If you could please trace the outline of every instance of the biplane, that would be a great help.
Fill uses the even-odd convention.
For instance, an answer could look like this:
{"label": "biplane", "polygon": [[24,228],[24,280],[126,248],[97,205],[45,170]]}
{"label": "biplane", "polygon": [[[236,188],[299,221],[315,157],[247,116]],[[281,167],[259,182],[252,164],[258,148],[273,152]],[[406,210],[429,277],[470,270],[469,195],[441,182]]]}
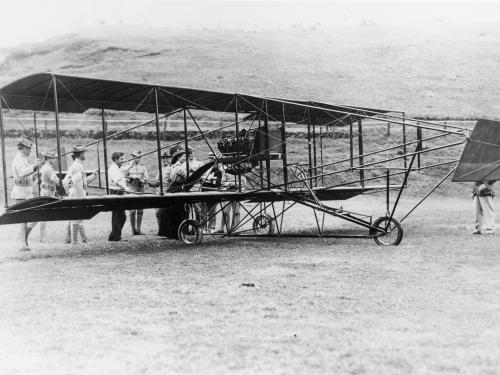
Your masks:
{"label": "biplane", "polygon": [[[398,245],[404,236],[401,222],[457,169],[457,157],[471,131],[466,127],[408,118],[403,112],[243,94],[236,94],[150,84],[107,80],[48,73],[39,73],[22,78],[0,88],[0,113],[34,112],[32,135],[37,142],[41,131],[37,127],[36,114],[46,113],[53,114],[59,176],[64,175],[63,162],[65,152],[61,145],[61,114],[83,114],[90,110],[97,114],[100,121],[100,137],[85,146],[97,145],[98,160],[104,160],[103,179],[99,179],[100,193],[81,198],[55,197],[37,197],[10,206],[8,198],[9,184],[5,145],[6,134],[4,120],[0,114],[0,124],[2,149],[3,185],[6,211],[0,218],[0,225],[26,222],[89,219],[100,213],[117,209],[138,209],[167,207],[171,202],[211,204],[212,210],[203,218],[191,218],[182,222],[178,229],[178,239],[187,244],[196,244],[203,238],[205,224],[228,205],[236,203],[241,206],[242,218],[234,225],[228,225],[222,236],[292,236],[373,238],[379,245]],[[162,174],[161,153],[174,145],[180,145],[186,149],[195,142],[215,155],[215,159],[193,171],[186,161],[186,181],[178,191],[168,191],[160,184],[158,191],[141,194],[110,195],[107,176],[109,143],[119,135],[141,127],[153,127],[155,148],[142,154],[153,157],[161,182]],[[397,214],[397,209],[410,175],[428,169],[437,170],[440,178],[425,196],[404,215]],[[372,192],[385,201],[384,211],[378,216],[348,210],[331,204]],[[221,166],[235,178],[234,189],[228,190],[221,187],[201,191],[193,189],[215,165]],[[315,222],[312,231],[288,231],[283,221],[295,206],[304,206],[311,210]],[[146,120],[120,131],[109,130],[108,118],[112,113],[127,114],[132,112],[144,114]],[[366,129],[380,126],[391,130],[390,145],[369,150],[370,142],[365,141]],[[160,122],[174,116],[180,124],[176,138],[166,142]],[[353,224],[359,231],[345,233],[325,225],[325,216],[331,216]],[[216,128],[203,127],[202,118],[207,114],[225,117]],[[451,149],[459,150],[453,153],[442,153]],[[472,167],[467,166],[462,176]]]}

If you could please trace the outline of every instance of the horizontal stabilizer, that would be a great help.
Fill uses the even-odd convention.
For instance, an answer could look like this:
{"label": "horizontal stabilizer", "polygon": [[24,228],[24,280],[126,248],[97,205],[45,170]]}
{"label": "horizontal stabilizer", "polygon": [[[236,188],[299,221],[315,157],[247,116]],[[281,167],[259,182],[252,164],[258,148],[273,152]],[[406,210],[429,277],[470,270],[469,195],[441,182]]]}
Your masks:
{"label": "horizontal stabilizer", "polygon": [[473,182],[487,180],[491,181],[496,180],[500,180],[500,121],[496,121],[483,119],[479,119],[474,128],[470,137],[467,141],[452,180],[456,182]]}

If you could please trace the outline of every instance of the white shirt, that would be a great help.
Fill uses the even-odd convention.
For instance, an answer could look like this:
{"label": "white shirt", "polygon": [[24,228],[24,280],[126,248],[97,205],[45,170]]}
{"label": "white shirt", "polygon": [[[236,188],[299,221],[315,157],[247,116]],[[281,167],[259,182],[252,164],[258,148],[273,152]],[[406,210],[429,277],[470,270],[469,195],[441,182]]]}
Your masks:
{"label": "white shirt", "polygon": [[40,178],[41,182],[40,186],[41,190],[41,196],[54,196],[56,188],[57,183],[59,183],[59,179],[50,162],[46,162],[40,170]]}
{"label": "white shirt", "polygon": [[63,181],[68,188],[68,197],[85,197],[87,194],[87,183],[88,183],[85,169],[81,160],[77,158],[73,161],[72,165],[68,169],[66,175]]}
{"label": "white shirt", "polygon": [[125,176],[123,170],[115,163],[113,163],[108,169],[109,188],[113,190],[127,190]]}
{"label": "white shirt", "polygon": [[185,163],[182,163],[178,161],[173,165],[172,166],[171,172],[170,175],[171,180],[174,181],[176,180],[177,176],[182,175],[185,179],[186,175],[186,167]]}
{"label": "white shirt", "polygon": [[32,181],[33,174],[35,170],[29,161],[27,156],[26,156],[20,151],[18,151],[12,163],[12,172],[14,179],[14,186],[11,195],[11,199],[28,199],[34,197],[31,189]]}

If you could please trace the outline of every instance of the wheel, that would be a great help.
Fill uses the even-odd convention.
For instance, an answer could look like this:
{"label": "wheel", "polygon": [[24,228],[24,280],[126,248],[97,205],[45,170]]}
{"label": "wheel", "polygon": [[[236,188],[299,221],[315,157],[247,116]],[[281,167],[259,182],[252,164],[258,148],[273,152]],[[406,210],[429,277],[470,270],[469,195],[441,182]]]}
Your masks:
{"label": "wheel", "polygon": [[260,235],[271,235],[274,233],[275,227],[273,218],[269,215],[267,214],[263,214],[258,216],[254,219],[253,226],[253,230],[255,234]]}
{"label": "wheel", "polygon": [[373,227],[380,228],[383,232],[378,231],[374,229],[370,229],[370,234],[374,236],[374,240],[378,245],[387,246],[393,245],[395,246],[399,245],[403,237],[403,230],[400,223],[394,218],[384,217],[380,217],[373,223]]}
{"label": "wheel", "polygon": [[178,236],[180,241],[184,243],[189,245],[196,244],[201,242],[202,236],[203,233],[199,224],[196,220],[188,219],[182,222],[179,226],[178,231]]}

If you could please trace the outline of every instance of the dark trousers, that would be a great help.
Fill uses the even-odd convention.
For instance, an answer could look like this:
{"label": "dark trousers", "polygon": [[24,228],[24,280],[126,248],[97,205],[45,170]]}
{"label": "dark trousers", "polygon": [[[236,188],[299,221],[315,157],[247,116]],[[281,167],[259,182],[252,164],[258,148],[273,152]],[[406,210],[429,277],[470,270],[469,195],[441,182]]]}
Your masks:
{"label": "dark trousers", "polygon": [[[126,221],[126,215],[125,210],[112,210],[112,218],[111,223],[112,229],[107,240],[112,241],[120,241],[121,239],[122,229]],[[115,190],[110,190],[111,194],[119,195],[123,195],[124,193],[123,191]]]}

